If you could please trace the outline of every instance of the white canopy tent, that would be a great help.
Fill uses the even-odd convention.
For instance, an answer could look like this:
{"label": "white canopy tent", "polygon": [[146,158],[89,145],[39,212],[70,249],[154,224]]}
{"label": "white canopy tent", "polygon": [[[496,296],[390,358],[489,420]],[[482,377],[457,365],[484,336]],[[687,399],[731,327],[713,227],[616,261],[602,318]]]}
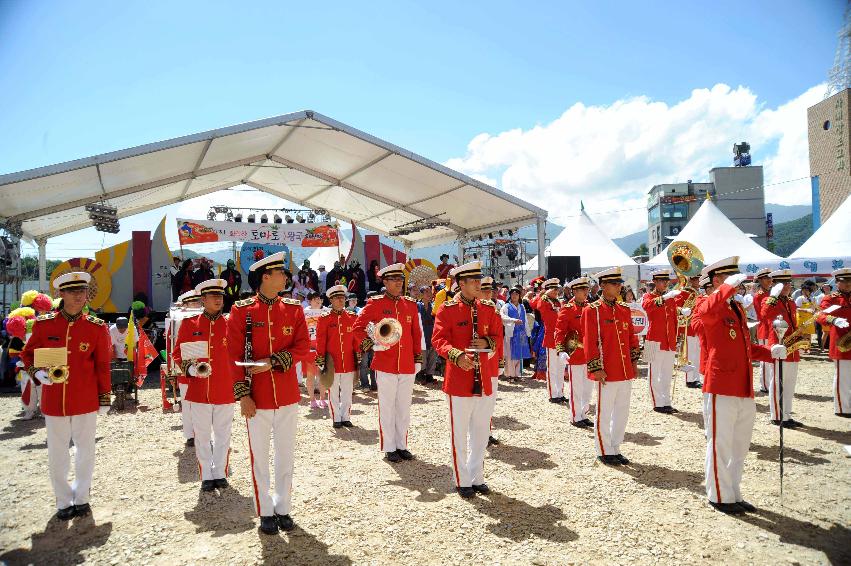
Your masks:
{"label": "white canopy tent", "polygon": [[[553,240],[546,248],[544,256],[580,256],[580,268],[585,273],[592,273],[606,268],[618,266],[623,268],[624,275],[627,280],[632,279],[634,283],[638,277],[638,265],[601,230],[586,213],[583,207],[578,218],[567,223],[566,227]],[[538,255],[527,262],[522,268],[526,274],[527,278],[536,276],[540,273],[538,261]]]}
{"label": "white canopy tent", "polygon": [[[742,273],[753,273],[764,267],[778,269],[783,259],[762,247],[754,241],[723,214],[711,200],[705,200],[698,210],[675,239],[691,242],[702,252],[706,265],[730,256],[739,254]],[[652,270],[662,267],[671,267],[666,255],[670,244],[656,256],[641,265],[641,275],[643,279],[648,279]]]}
{"label": "white canopy tent", "polygon": [[303,111],[11,174],[0,175],[0,222],[38,244],[43,287],[46,242],[49,238],[91,226],[84,205],[105,201],[117,207],[119,218],[244,184],[308,208],[326,210],[333,216],[387,235],[401,224],[430,219],[448,221],[448,225],[427,228],[398,238],[408,249],[450,243],[460,246],[467,238],[496,230],[536,224],[542,253],[547,211],[411,152],[312,111]]}
{"label": "white canopy tent", "polygon": [[851,266],[851,197],[847,197],[843,203],[814,234],[795,251],[789,257],[787,261],[795,274],[828,276],[834,269]]}
{"label": "white canopy tent", "polygon": [[308,258],[310,265],[313,269],[317,269],[319,265],[324,265],[328,271],[333,268],[335,262],[339,260],[340,255],[347,256],[351,247],[351,240],[345,236],[342,231],[338,231],[339,237],[339,247],[325,247],[317,248]]}

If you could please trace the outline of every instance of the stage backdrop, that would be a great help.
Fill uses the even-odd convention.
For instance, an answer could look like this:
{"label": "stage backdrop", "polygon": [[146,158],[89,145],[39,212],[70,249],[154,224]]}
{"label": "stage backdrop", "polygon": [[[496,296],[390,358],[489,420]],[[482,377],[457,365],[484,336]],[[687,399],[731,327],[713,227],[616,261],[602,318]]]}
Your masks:
{"label": "stage backdrop", "polygon": [[335,247],[339,245],[339,238],[336,225],[330,224],[264,224],[241,222],[177,219],[180,244],[184,245],[213,242],[234,241],[281,245],[293,247]]}

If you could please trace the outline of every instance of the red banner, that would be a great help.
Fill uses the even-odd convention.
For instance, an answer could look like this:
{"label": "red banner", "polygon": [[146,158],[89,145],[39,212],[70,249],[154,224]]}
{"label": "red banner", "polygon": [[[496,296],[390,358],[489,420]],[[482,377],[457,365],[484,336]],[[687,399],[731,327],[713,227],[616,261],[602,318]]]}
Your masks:
{"label": "red banner", "polygon": [[158,354],[146,333],[137,327],[137,333],[138,337],[137,344],[137,348],[135,358],[135,371],[137,387],[140,387],[144,381],[147,374],[148,365],[153,361]]}

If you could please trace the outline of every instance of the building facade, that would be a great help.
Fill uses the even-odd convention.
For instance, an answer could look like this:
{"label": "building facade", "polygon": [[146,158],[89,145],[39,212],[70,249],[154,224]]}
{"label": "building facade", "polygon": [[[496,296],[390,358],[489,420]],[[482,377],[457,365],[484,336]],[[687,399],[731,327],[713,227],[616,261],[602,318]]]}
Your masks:
{"label": "building facade", "polygon": [[849,106],[851,102],[851,89],[845,89],[807,109],[810,172],[813,189],[813,205],[818,207],[818,213],[821,223],[825,222],[851,193],[851,135],[848,118]]}
{"label": "building facade", "polygon": [[741,167],[717,167],[710,170],[710,182],[702,183],[688,182],[656,185],[648,192],[648,249],[651,257],[659,253],[678,236],[689,220],[697,211],[708,193],[721,211],[745,233],[755,235],[754,241],[765,247],[767,243],[762,165]]}

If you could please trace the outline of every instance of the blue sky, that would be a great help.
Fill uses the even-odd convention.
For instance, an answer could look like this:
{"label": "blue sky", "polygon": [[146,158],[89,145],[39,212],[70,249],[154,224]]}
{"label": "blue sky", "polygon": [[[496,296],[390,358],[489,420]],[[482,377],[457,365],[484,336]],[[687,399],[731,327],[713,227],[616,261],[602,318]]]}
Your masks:
{"label": "blue sky", "polygon": [[[48,2],[0,0],[0,128],[0,172],[7,173],[306,108],[310,108],[441,162],[464,158],[474,137],[550,124],[576,104],[605,107],[639,96],[673,106],[692,97],[694,89],[709,89],[718,84],[746,88],[754,97],[752,122],[763,109],[777,109],[824,81],[832,62],[845,2],[620,2],[598,3],[440,2],[302,3],[134,2]],[[49,246],[49,256],[63,256],[62,249],[95,244],[87,231],[58,239]],[[511,168],[509,163],[491,163],[488,170],[468,170],[487,178]],[[777,151],[777,135],[755,150],[755,158]]]}

